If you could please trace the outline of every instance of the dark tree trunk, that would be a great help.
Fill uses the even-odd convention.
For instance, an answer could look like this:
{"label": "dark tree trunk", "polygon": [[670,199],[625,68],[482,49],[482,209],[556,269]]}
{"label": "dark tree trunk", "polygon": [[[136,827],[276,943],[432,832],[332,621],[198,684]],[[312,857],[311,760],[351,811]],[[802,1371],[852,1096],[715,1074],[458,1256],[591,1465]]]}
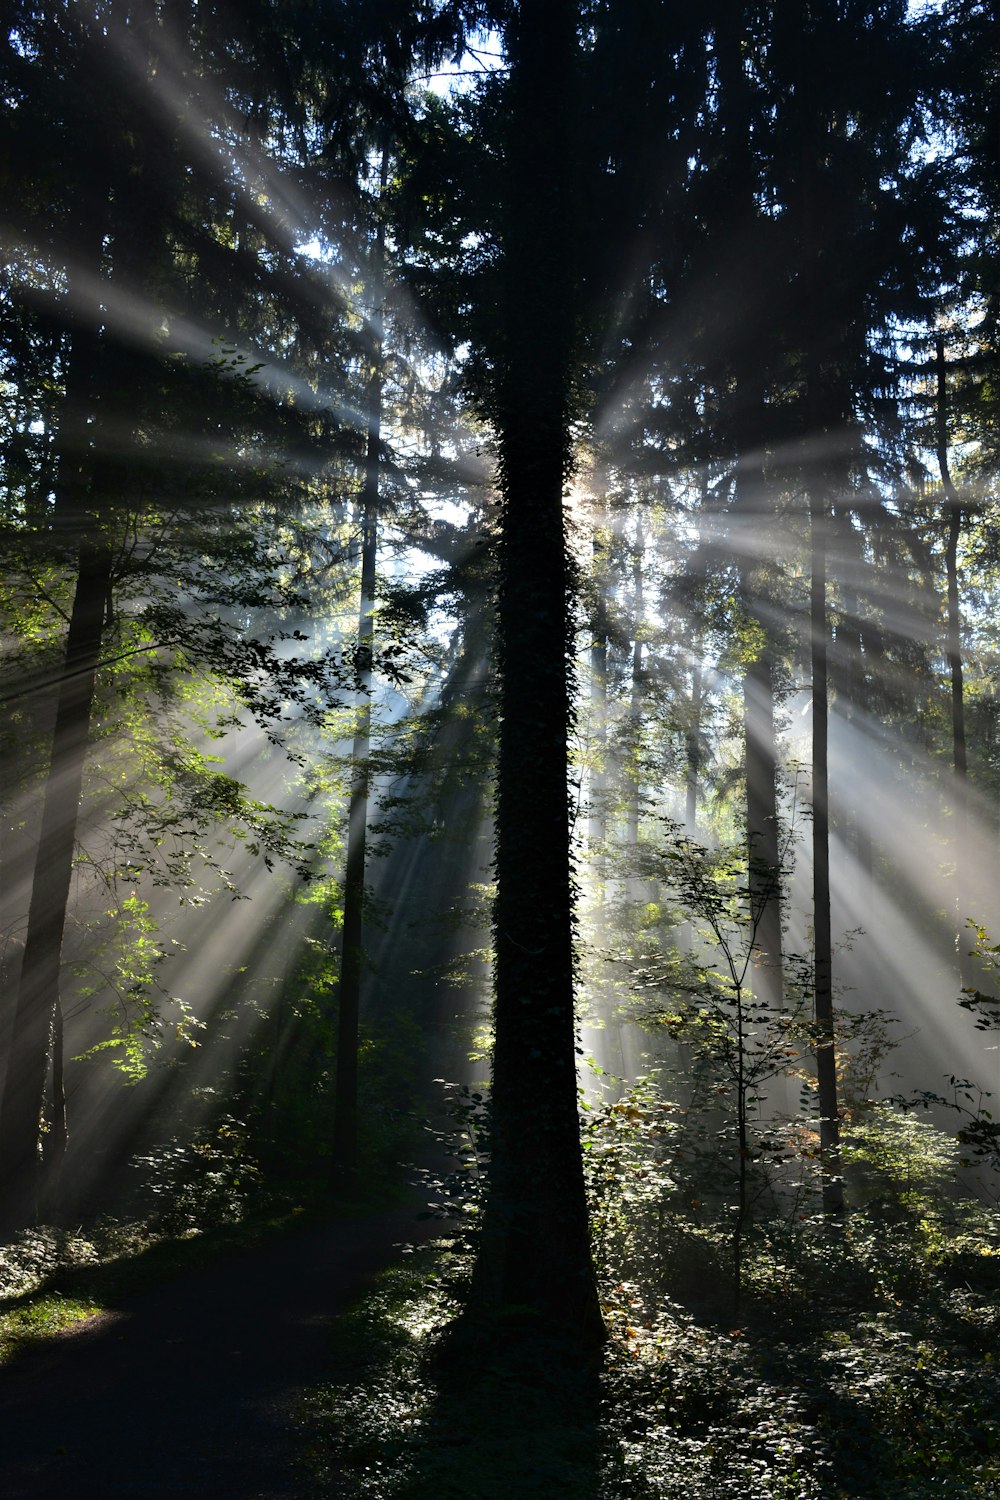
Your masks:
{"label": "dark tree trunk", "polygon": [[600,908],[604,903],[606,874],[605,848],[607,839],[607,698],[608,630],[607,608],[605,599],[607,547],[604,523],[607,518],[602,504],[601,522],[593,542],[595,605],[590,660],[591,735],[593,746],[594,766],[591,774],[588,822],[588,847],[590,852],[596,904]]}
{"label": "dark tree trunk", "polygon": [[834,320],[828,266],[829,248],[837,243],[837,205],[828,170],[830,119],[824,110],[814,114],[803,108],[799,118],[800,178],[797,207],[803,300],[800,312],[804,377],[802,478],[808,507],[810,555],[810,619],[812,754],[814,943],[813,991],[822,1203],[827,1222],[832,1228],[841,1221],[845,1206],[840,1150],[840,1118],[834,1005],[830,862],[828,557],[834,473],[846,480],[850,463],[832,463],[824,454],[832,434],[842,434],[852,427],[849,367],[843,329]]}
{"label": "dark tree trunk", "polygon": [[574,897],[570,852],[567,734],[571,718],[570,648],[572,572],[565,539],[563,493],[569,465],[572,270],[567,263],[573,241],[567,172],[577,7],[555,0],[544,8],[516,13],[507,40],[511,60],[508,153],[503,199],[504,263],[497,335],[500,353],[494,406],[500,441],[501,530],[497,646],[501,716],[496,802],[495,1035],[493,1066],[493,1147],[489,1190],[473,1289],[480,1309],[516,1311],[592,1347],[604,1337],[591,1257],[579,1130],[574,1017]]}
{"label": "dark tree trunk", "polygon": [[60,962],[71,880],[77,821],[94,694],[112,572],[111,548],[98,541],[86,540],[80,543],[77,581],[60,684],[27,927],[0,1117],[0,1222],[5,1230],[24,1226],[36,1218],[40,1182],[39,1134],[59,991]]}
{"label": "dark tree trunk", "polygon": [[64,1019],[61,997],[57,995],[52,1024],[51,1061],[47,1129],[42,1142],[41,1186],[39,1196],[40,1217],[45,1221],[61,1222],[65,1208],[62,1191],[62,1171],[68,1145],[68,1120],[65,1078],[65,1052]]}
{"label": "dark tree trunk", "polygon": [[[645,607],[643,581],[644,558],[646,535],[641,507],[637,512],[635,546],[633,561],[633,630],[629,716],[631,762],[626,777],[626,845],[629,856],[634,856],[638,848],[641,783],[641,735],[644,694],[643,669],[644,652],[643,629]],[[639,900],[642,886],[633,875],[628,882],[628,895],[631,900]]]}
{"label": "dark tree trunk", "polygon": [[[766,392],[769,329],[759,328],[755,339],[752,325],[734,341],[734,377],[730,400],[735,462],[734,502],[740,558],[742,604],[753,636],[753,654],[742,681],[745,750],[748,878],[754,937],[754,995],[776,1011],[783,1006],[780,841],[777,796],[777,755],[774,700],[775,656],[774,629],[768,606],[775,592],[773,567],[756,558],[753,540],[768,523],[771,506],[763,462],[769,419]],[[747,8],[743,0],[728,0],[721,9],[716,38],[725,162],[728,175],[729,228],[735,242],[744,246],[748,267],[759,266],[762,254],[760,215],[753,193],[759,170],[754,147],[754,107],[746,64],[748,41]]]}
{"label": "dark tree trunk", "polygon": [[362,565],[359,622],[359,700],[351,754],[351,771],[338,996],[336,1069],[332,1160],[337,1171],[352,1173],[357,1169],[360,1000],[364,965],[364,909],[368,804],[370,787],[371,671],[374,582],[377,542],[377,439],[370,438],[362,516]]}
{"label": "dark tree trunk", "polygon": [[[358,670],[360,690],[352,752],[338,1009],[337,1049],[333,1139],[333,1165],[339,1173],[355,1173],[358,1165],[358,1091],[360,1007],[364,958],[364,906],[370,767],[371,701],[375,579],[376,574],[383,388],[383,295],[385,236],[384,220],[380,217],[377,227],[373,265],[376,295],[372,319],[372,362],[367,391],[368,422],[365,474],[361,503],[361,567],[358,639]],[[388,153],[383,149],[379,186],[383,195],[388,177]]]}
{"label": "dark tree trunk", "polygon": [[[92,330],[80,329],[75,336],[69,360],[60,421],[53,541],[75,562],[76,580],[60,675],[55,691],[54,718],[31,881],[25,939],[16,985],[0,1115],[0,1230],[8,1232],[34,1222],[38,1214],[41,1177],[40,1135],[53,1045],[61,1042],[60,969],[85,760],[89,742],[96,673],[106,620],[112,572],[111,546],[101,541],[90,508],[94,478],[92,427],[101,356],[99,339]],[[47,1156],[46,1211],[54,1218],[57,1213],[56,1190],[67,1139],[67,1122],[57,1066],[55,1079],[55,1112]]]}
{"label": "dark tree trunk", "polygon": [[[780,1010],[784,999],[781,908],[781,857],[777,791],[777,747],[775,717],[773,626],[768,616],[768,600],[775,590],[770,568],[763,564],[753,566],[744,558],[741,587],[743,605],[753,636],[754,654],[745,671],[742,683],[745,759],[748,876],[754,949],[754,992],[758,999],[773,1010]],[[741,525],[741,535],[750,536],[766,523],[768,503],[763,473],[758,462],[737,466],[735,510]]]}
{"label": "dark tree trunk", "polygon": [[697,820],[700,794],[702,713],[703,705],[703,668],[700,660],[696,660],[692,669],[691,699],[688,723],[685,738],[686,760],[685,797],[685,829],[689,837],[697,838]]}
{"label": "dark tree trunk", "polygon": [[776,784],[776,741],[771,653],[766,647],[744,672],[743,685],[749,885],[754,933],[754,991],[757,998],[777,1011],[783,1003],[780,852]]}
{"label": "dark tree trunk", "polygon": [[845,1208],[840,1164],[840,1141],[833,996],[829,829],[827,552],[826,532],[828,508],[815,488],[810,498],[811,568],[810,611],[812,673],[813,843],[814,885],[814,1011],[817,1034],[816,1061],[819,1110],[823,1208],[828,1217],[841,1214]]}
{"label": "dark tree trunk", "polygon": [[[862,634],[858,589],[845,583],[841,588],[842,604],[837,639],[839,680],[834,684],[845,705],[847,723],[863,733],[864,717],[868,709],[868,693],[866,677],[866,653],[871,627],[867,621]],[[869,909],[872,893],[872,844],[868,817],[864,802],[864,783],[857,778],[851,778],[845,790],[844,814],[855,859],[859,885],[855,893],[858,908],[863,911]],[[849,559],[849,566],[859,569],[863,566],[860,556]]]}
{"label": "dark tree trunk", "polygon": [[968,776],[964,700],[964,682],[957,556],[963,518],[961,505],[951,477],[948,449],[947,406],[947,370],[943,335],[936,339],[936,450],[948,527],[946,545],[947,610],[946,647],[950,679],[954,786],[954,831],[957,932],[956,939],[962,988],[975,988],[977,975],[970,947],[970,932],[965,924],[973,914],[969,909],[968,855]]}
{"label": "dark tree trunk", "polygon": [[53,1085],[44,1165],[46,1212],[57,1216],[59,1176],[68,1138],[59,989],[60,967],[84,770],[89,742],[97,671],[110,602],[115,560],[109,523],[115,511],[124,467],[108,454],[121,438],[100,453],[102,416],[116,424],[116,408],[128,408],[141,358],[107,331],[104,291],[109,262],[149,265],[145,252],[159,244],[160,222],[151,209],[147,175],[130,167],[121,120],[105,115],[101,88],[117,88],[117,73],[108,70],[110,34],[131,24],[148,50],[156,31],[153,8],[144,6],[133,14],[123,7],[111,8],[104,27],[93,28],[70,7],[65,22],[76,56],[73,66],[90,86],[75,98],[76,128],[91,144],[92,170],[71,185],[76,199],[64,224],[73,257],[66,302],[77,314],[60,418],[53,535],[64,559],[75,558],[76,580],[56,709],[0,1120],[0,1221],[6,1230],[31,1221],[37,1213],[41,1179],[39,1136],[49,1075]]}

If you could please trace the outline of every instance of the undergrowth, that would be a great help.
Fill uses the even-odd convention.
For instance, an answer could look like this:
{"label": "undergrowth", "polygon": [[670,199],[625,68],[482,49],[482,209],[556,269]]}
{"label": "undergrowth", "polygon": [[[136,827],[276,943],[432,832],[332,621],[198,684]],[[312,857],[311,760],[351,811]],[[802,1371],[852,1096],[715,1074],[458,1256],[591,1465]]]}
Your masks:
{"label": "undergrowth", "polygon": [[[491,1346],[462,1344],[462,1312],[473,1254],[465,1240],[438,1241],[389,1273],[337,1332],[330,1382],[310,1395],[305,1412],[310,1467],[317,1494],[381,1500],[791,1500],[1000,1500],[1000,1212],[956,1193],[947,1183],[949,1145],[935,1133],[877,1114],[851,1139],[854,1213],[835,1227],[811,1210],[807,1189],[747,1225],[740,1266],[741,1296],[734,1297],[731,1227],[724,1202],[693,1201],[672,1155],[672,1124],[646,1102],[613,1115],[615,1129],[589,1157],[594,1243],[609,1338],[600,1372],[578,1371],[563,1347],[497,1333]],[[478,1163],[465,1176],[431,1183],[449,1203],[480,1192]]]}
{"label": "undergrowth", "polygon": [[315,1493],[364,1500],[653,1500],[770,1500],[997,1500],[1000,1495],[1000,1410],[995,1353],[1000,1325],[1000,1225],[982,1225],[930,1259],[878,1223],[859,1216],[837,1247],[819,1233],[799,1249],[793,1290],[774,1300],[775,1250],[764,1246],[743,1325],[731,1328],[708,1303],[661,1294],[655,1305],[628,1281],[605,1286],[609,1340],[595,1402],[585,1389],[585,1376],[547,1361],[544,1344],[456,1357],[450,1345],[467,1280],[469,1258],[446,1243],[421,1251],[391,1273],[338,1330],[332,1363],[337,1379],[311,1393],[304,1414]]}
{"label": "undergrowth", "polygon": [[351,1496],[358,1500],[515,1500],[596,1500],[596,1383],[589,1372],[567,1374],[559,1354],[542,1334],[489,1348],[467,1346],[454,1334],[468,1276],[469,1256],[450,1241],[416,1251],[402,1266],[384,1274],[377,1287],[349,1317],[338,1321],[332,1358],[337,1380],[312,1391],[303,1409],[310,1472],[316,1496]]}

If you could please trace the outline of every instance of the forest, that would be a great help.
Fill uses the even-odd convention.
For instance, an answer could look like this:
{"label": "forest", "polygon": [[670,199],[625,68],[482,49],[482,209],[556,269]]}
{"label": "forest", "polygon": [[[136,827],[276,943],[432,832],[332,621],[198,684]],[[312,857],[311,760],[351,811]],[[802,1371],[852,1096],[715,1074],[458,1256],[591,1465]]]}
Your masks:
{"label": "forest", "polygon": [[105,1307],[105,1290],[146,1256],[190,1255],[405,1206],[418,1242],[332,1330],[328,1365],[298,1406],[302,1497],[828,1500],[1000,1496],[1000,1037],[1000,27],[991,0],[541,0],[6,0],[0,67],[0,642],[0,1361]]}

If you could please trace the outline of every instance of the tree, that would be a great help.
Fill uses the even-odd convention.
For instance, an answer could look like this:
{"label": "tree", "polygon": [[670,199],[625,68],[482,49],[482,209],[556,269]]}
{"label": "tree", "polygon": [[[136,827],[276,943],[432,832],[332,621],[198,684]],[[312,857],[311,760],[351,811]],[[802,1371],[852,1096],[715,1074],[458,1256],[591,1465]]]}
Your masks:
{"label": "tree", "polygon": [[576,5],[557,0],[540,13],[519,6],[504,35],[509,67],[501,180],[499,298],[488,350],[494,366],[486,403],[498,433],[501,518],[496,651],[500,700],[500,738],[496,796],[495,1009],[490,1186],[475,1277],[476,1294],[484,1305],[521,1309],[589,1347],[604,1337],[590,1250],[577,1106],[572,879],[569,826],[567,736],[571,720],[570,611],[574,580],[565,536],[564,491],[571,463],[572,384],[576,357],[576,271],[571,258],[579,221],[570,142],[578,111]]}
{"label": "tree", "polygon": [[367,431],[363,486],[358,508],[361,533],[360,599],[357,650],[357,662],[360,693],[351,756],[351,782],[348,812],[340,975],[338,991],[337,1069],[333,1135],[333,1162],[338,1171],[352,1173],[357,1169],[359,1016],[363,965],[363,919],[370,765],[372,667],[382,433],[385,248],[384,200],[389,166],[388,150],[383,145],[380,172],[380,198],[373,253],[370,365],[366,391]]}
{"label": "tree", "polygon": [[[242,243],[219,244],[212,219],[221,174],[224,194],[239,200],[238,172],[225,181],[224,159],[209,153],[190,166],[190,140],[175,113],[177,96],[154,81],[173,67],[181,98],[192,83],[181,62],[191,37],[171,31],[172,14],[122,2],[103,10],[76,10],[65,35],[45,10],[22,5],[12,47],[19,124],[40,118],[52,141],[88,139],[91,155],[51,200],[35,189],[22,205],[24,235],[10,321],[42,302],[50,322],[62,328],[62,387],[52,493],[35,489],[29,526],[15,512],[4,537],[16,555],[42,557],[75,573],[63,664],[55,685],[54,724],[0,1121],[0,1176],[7,1224],[23,1224],[33,1218],[38,1192],[38,1136],[51,1054],[55,1095],[49,1157],[57,1168],[66,1135],[61,1079],[60,965],[81,794],[103,652],[122,614],[138,637],[121,654],[211,664],[239,684],[238,696],[257,717],[278,718],[289,698],[308,712],[309,700],[341,676],[320,663],[288,660],[271,643],[247,638],[238,610],[290,594],[260,571],[275,559],[244,536],[228,536],[209,511],[219,498],[220,468],[210,446],[228,421],[234,455],[241,439],[296,435],[303,459],[309,439],[296,415],[285,421],[281,384],[278,401],[226,337],[246,283],[223,275],[227,306],[198,309],[216,329],[214,358],[205,359],[211,338],[177,316],[191,268],[233,257],[233,269],[255,267],[249,301],[260,333],[274,313],[274,284],[245,251],[256,231],[244,223]],[[202,812],[214,792],[234,810],[234,790],[222,777],[197,791]],[[175,460],[166,485],[151,454],[159,443]],[[170,451],[168,433],[191,423],[177,452]],[[124,581],[132,578],[132,601],[122,610]],[[163,590],[163,568],[171,574],[169,599]],[[241,488],[232,482],[225,507]]]}
{"label": "tree", "polygon": [[968,909],[968,880],[966,869],[968,830],[968,763],[965,717],[964,676],[959,595],[958,548],[962,530],[963,508],[952,479],[949,456],[947,367],[944,334],[938,333],[935,340],[935,451],[943,494],[947,532],[945,555],[946,569],[946,650],[950,683],[952,749],[955,790],[955,840],[957,935],[960,980],[963,989],[974,987],[975,977],[965,923],[972,915]]}

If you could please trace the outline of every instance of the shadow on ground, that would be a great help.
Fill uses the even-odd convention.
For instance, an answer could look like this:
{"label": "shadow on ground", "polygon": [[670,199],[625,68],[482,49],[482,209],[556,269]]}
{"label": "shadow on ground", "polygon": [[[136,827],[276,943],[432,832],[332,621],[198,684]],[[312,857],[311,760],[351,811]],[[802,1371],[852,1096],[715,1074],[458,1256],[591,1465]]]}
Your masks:
{"label": "shadow on ground", "polygon": [[298,1230],[267,1244],[226,1253],[220,1261],[116,1299],[104,1314],[55,1337],[24,1348],[0,1369],[0,1494],[7,1500],[166,1500],[183,1494],[189,1500],[304,1500],[310,1490],[297,1468],[299,1439],[294,1420],[301,1390],[325,1369],[332,1323],[396,1255],[400,1243],[422,1238],[428,1231],[409,1210]]}

